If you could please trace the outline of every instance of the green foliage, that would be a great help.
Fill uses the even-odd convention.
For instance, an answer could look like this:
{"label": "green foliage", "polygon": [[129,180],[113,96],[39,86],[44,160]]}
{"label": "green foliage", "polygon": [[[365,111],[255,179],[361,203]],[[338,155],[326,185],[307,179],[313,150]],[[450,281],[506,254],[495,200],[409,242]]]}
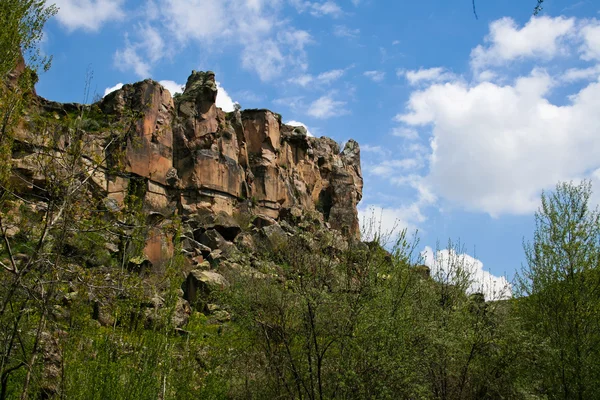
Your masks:
{"label": "green foliage", "polygon": [[[230,397],[331,399],[462,398],[520,398],[518,359],[523,341],[516,338],[518,330],[507,303],[487,302],[480,296],[469,296],[464,293],[470,278],[465,267],[456,258],[444,267],[450,274],[428,278],[415,271],[418,259],[414,252],[419,241],[407,237],[403,231],[390,254],[376,242],[340,249],[329,235],[316,236],[314,242],[302,235],[290,239],[287,244],[260,256],[276,264],[275,278],[259,274],[233,273],[228,276],[234,287],[220,300],[227,304],[239,331],[241,346],[237,347],[228,367],[231,375]],[[456,276],[464,278],[462,282],[455,281]]]}
{"label": "green foliage", "polygon": [[[50,58],[40,55],[39,44],[42,38],[44,24],[57,11],[54,6],[46,7],[45,0],[3,0],[0,4],[0,57],[0,158],[5,160],[10,158],[13,142],[13,130],[22,113],[25,104],[37,80],[37,74],[39,70],[47,70],[50,65]],[[0,185],[5,187],[10,173],[10,163],[2,162],[0,166]],[[28,66],[22,71],[18,71],[19,64],[23,61],[23,53]]]}
{"label": "green foliage", "polygon": [[595,398],[599,396],[600,378],[600,349],[597,344],[600,339],[600,303],[598,299],[600,287],[600,215],[597,209],[590,210],[591,184],[585,181],[578,185],[571,183],[559,183],[554,192],[542,194],[542,206],[536,214],[536,229],[532,243],[524,244],[527,261],[518,278],[518,294],[523,297],[519,309],[528,329],[545,347],[539,359],[539,371],[534,371],[540,381],[538,391],[549,394],[550,398]]}
{"label": "green foliage", "polygon": [[0,33],[0,81],[4,82],[8,74],[14,70],[21,57],[21,51],[25,54],[28,66],[35,72],[39,69],[46,70],[50,67],[50,58],[42,55],[39,48],[39,44],[42,39],[44,26],[47,20],[57,12],[56,6],[47,6],[45,0],[3,0],[0,4],[0,25],[2,29]]}

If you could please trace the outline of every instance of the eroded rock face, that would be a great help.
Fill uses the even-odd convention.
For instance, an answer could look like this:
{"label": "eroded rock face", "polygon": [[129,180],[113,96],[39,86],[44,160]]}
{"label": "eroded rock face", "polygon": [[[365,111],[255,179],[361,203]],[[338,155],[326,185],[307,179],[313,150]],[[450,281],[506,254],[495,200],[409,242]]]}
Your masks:
{"label": "eroded rock face", "polygon": [[146,178],[155,183],[166,186],[169,172],[173,167],[173,132],[171,126],[174,114],[174,104],[170,93],[159,84],[151,80],[146,80],[133,85],[126,85],[121,89],[111,93],[102,100],[99,106],[105,114],[113,115],[122,123],[127,135],[124,159],[125,171]]}
{"label": "eroded rock face", "polygon": [[209,209],[213,212],[223,211],[230,214],[236,212],[244,200],[249,200],[259,213],[278,220],[293,208],[320,211],[333,228],[357,238],[359,230],[356,207],[362,196],[362,180],[359,145],[354,141],[349,141],[341,153],[336,142],[330,139],[308,137],[304,129],[283,125],[279,115],[264,109],[237,111],[226,114],[216,107],[216,85],[213,72],[193,72],[186,85],[186,89],[176,103],[177,114],[174,121],[174,164],[179,178],[181,213],[192,215],[203,209]]}
{"label": "eroded rock face", "polygon": [[[194,71],[188,80],[184,92],[174,100],[169,92],[155,81],[148,80],[124,86],[93,105],[61,104],[41,99],[37,102],[40,114],[51,120],[65,118],[83,127],[86,137],[84,164],[88,163],[92,181],[107,208],[115,213],[124,208],[128,198],[142,199],[143,209],[147,216],[148,236],[144,251],[148,260],[155,266],[173,256],[172,237],[165,233],[175,214],[187,221],[196,221],[203,230],[214,229],[228,241],[233,241],[240,231],[240,226],[228,218],[244,209],[276,221],[297,219],[302,213],[319,211],[323,221],[350,238],[359,239],[357,205],[361,198],[363,185],[358,144],[351,139],[342,150],[333,139],[308,137],[305,129],[282,124],[280,115],[264,109],[238,111],[227,113],[216,107],[217,88],[214,73]],[[40,173],[29,160],[27,151],[14,154],[14,171],[33,180]],[[24,129],[16,138],[25,144],[38,140],[37,145],[61,149],[70,144],[60,137],[51,146],[35,138],[34,129]],[[98,169],[90,167],[98,160],[102,160]]]}

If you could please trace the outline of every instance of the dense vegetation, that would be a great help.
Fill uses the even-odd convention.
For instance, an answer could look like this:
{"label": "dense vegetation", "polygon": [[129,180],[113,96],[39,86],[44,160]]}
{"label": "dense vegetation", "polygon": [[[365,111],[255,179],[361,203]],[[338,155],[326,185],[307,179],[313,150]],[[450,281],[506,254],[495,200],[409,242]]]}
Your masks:
{"label": "dense vegetation", "polygon": [[[222,270],[229,284],[225,290],[213,290],[194,300],[190,318],[180,327],[182,269],[185,261],[181,227],[178,220],[167,226],[175,240],[175,256],[158,270],[144,271],[140,257],[147,230],[139,196],[133,184],[126,198],[127,207],[115,212],[92,195],[87,176],[101,160],[80,161],[91,136],[83,132],[94,111],[84,107],[63,119],[29,115],[37,129],[40,149],[60,148],[68,137],[67,152],[40,151],[32,160],[43,173],[27,182],[12,179],[9,163],[3,161],[0,177],[0,399],[31,398],[96,399],[560,399],[600,399],[600,215],[590,208],[591,185],[560,183],[553,192],[543,193],[533,241],[524,245],[527,262],[513,285],[514,298],[487,298],[472,290],[474,277],[458,246],[448,243],[449,255],[431,270],[421,264],[417,237],[380,235],[368,243],[339,243],[334,234],[309,225],[296,230],[297,235],[248,250],[261,271],[243,265]],[[41,1],[9,0],[0,3],[0,20],[6,28],[0,31],[0,115],[2,119],[0,143],[4,161],[22,150],[13,133],[29,99],[37,68],[47,68],[47,60],[35,61],[16,83],[8,77],[18,63],[21,47],[34,56],[42,25],[55,12]],[[19,184],[33,187],[28,197],[19,196]],[[127,127],[116,127],[113,139],[117,144]],[[239,215],[243,227],[249,226],[250,215]]]}

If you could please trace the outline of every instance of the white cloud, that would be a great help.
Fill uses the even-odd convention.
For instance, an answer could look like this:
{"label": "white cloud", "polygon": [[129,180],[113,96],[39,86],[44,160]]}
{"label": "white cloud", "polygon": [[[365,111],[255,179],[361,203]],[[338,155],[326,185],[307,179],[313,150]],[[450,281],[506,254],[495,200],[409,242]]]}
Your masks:
{"label": "white cloud", "polygon": [[177,93],[182,93],[184,89],[185,85],[184,84],[176,83],[175,81],[169,80],[162,80],[158,82],[169,91],[172,96],[176,94]]}
{"label": "white cloud", "polygon": [[292,5],[296,7],[297,11],[301,13],[308,11],[312,15],[316,17],[331,16],[337,18],[343,15],[343,11],[340,7],[335,1],[329,0],[322,2],[315,2],[299,0],[291,0]]}
{"label": "white cloud", "polygon": [[600,61],[600,22],[593,20],[590,25],[584,26],[581,30],[581,34],[583,38],[584,42],[580,48],[581,53],[584,60],[593,60]]}
{"label": "white cloud", "polygon": [[327,71],[320,74],[315,77],[309,74],[303,74],[293,78],[288,79],[288,82],[304,87],[305,87],[311,84],[320,85],[326,85],[330,84],[339,79],[345,74],[346,69],[336,69]]}
{"label": "white cloud", "polygon": [[[418,138],[410,129],[431,133],[427,173],[423,178],[435,195],[460,208],[487,213],[494,217],[506,214],[530,214],[538,208],[541,189],[552,189],[558,181],[588,179],[600,168],[600,159],[596,156],[600,151],[600,87],[600,63],[594,57],[596,20],[579,20],[560,18],[534,18],[522,28],[505,19],[492,23],[485,47],[479,45],[474,53],[473,81],[469,82],[458,76],[436,83],[439,70],[424,75],[435,78],[411,93],[404,112],[397,115],[395,120],[401,124],[392,131],[397,135]],[[524,59],[530,62],[531,73],[519,75],[523,65],[516,65],[517,75],[509,76],[510,68],[500,72],[478,69],[485,65],[500,65],[501,61]],[[548,70],[536,67],[559,55],[564,57],[563,65],[574,65],[578,67],[562,70],[553,64]],[[549,37],[540,38],[550,27],[554,28]],[[509,39],[500,36],[505,30]],[[403,179],[400,171],[395,179]],[[506,64],[507,69],[515,64]]]}
{"label": "white cloud", "polygon": [[437,198],[423,178],[414,174],[408,174],[404,170],[402,178],[394,178],[391,183],[412,188],[416,193],[417,197],[402,204],[391,207],[385,207],[379,204],[361,204],[358,209],[362,235],[362,240],[372,240],[375,236],[384,237],[393,242],[402,229],[406,229],[410,233],[417,231],[423,232],[421,225],[428,220],[424,210],[436,202]]}
{"label": "white cloud", "polygon": [[272,79],[281,74],[286,64],[285,58],[278,44],[272,40],[267,40],[263,42],[256,42],[247,46],[244,50],[242,57],[242,63],[245,68],[255,70],[258,74],[261,80],[266,81]]}
{"label": "white cloud", "polygon": [[380,146],[375,146],[367,144],[362,144],[360,147],[361,152],[366,153],[371,153],[386,157],[390,155],[391,154],[389,150],[384,148]]}
{"label": "white cloud", "polygon": [[178,50],[192,44],[198,46],[205,52],[213,52],[225,46],[239,46],[242,65],[246,69],[256,72],[261,80],[271,80],[288,71],[305,71],[308,65],[305,49],[313,40],[308,32],[294,28],[288,21],[284,21],[281,12],[282,7],[279,1],[268,2],[261,0],[223,0],[218,2],[203,0],[156,0],[151,2],[147,12],[134,15],[138,20],[132,22],[133,29],[126,37],[125,47],[117,51],[115,57],[120,61],[126,61],[120,68],[125,69],[132,69],[139,75],[145,75],[160,61],[173,56]]}
{"label": "white cloud", "polygon": [[346,102],[337,100],[334,99],[332,94],[330,93],[319,98],[311,103],[307,111],[308,115],[316,118],[323,119],[343,115],[348,113],[348,110],[345,109]]}
{"label": "white cloud", "polygon": [[408,140],[414,140],[419,138],[419,134],[418,134],[417,130],[411,128],[403,127],[394,127],[392,130],[392,135],[397,137],[401,137]]}
{"label": "white cloud", "polygon": [[486,45],[479,45],[471,52],[471,65],[476,70],[480,70],[487,66],[495,66],[502,65],[509,61],[527,58],[538,58],[551,59],[559,54],[567,52],[565,38],[574,33],[575,22],[573,18],[567,19],[563,17],[550,18],[550,17],[531,18],[525,26],[520,29],[514,20],[507,17],[490,23],[490,33],[485,39]]}
{"label": "white cloud", "polygon": [[292,96],[290,97],[279,98],[273,100],[273,104],[283,107],[287,107],[296,112],[303,111],[306,107],[304,101],[304,96]]}
{"label": "white cloud", "polygon": [[110,21],[121,20],[125,14],[122,8],[124,0],[54,0],[53,2],[59,9],[56,17],[58,21],[70,31],[81,29],[89,31],[98,31],[102,25]]}
{"label": "white cloud", "polygon": [[122,88],[125,85],[122,83],[117,83],[115,86],[106,88],[103,96],[104,97],[110,93],[111,93]]}
{"label": "white cloud", "polygon": [[288,82],[304,87],[308,86],[310,83],[314,81],[314,77],[312,75],[306,74],[302,74],[302,75],[292,78],[288,79]]}
{"label": "white cloud", "polygon": [[393,245],[393,241],[402,230],[406,229],[408,233],[414,233],[417,229],[418,224],[423,222],[427,219],[421,212],[417,204],[412,204],[407,206],[392,208],[385,208],[378,205],[366,205],[358,207],[359,220],[361,227],[361,240],[366,241],[372,240],[376,237],[382,238],[384,242],[383,245]]}
{"label": "white cloud", "polygon": [[317,77],[317,81],[324,83],[330,83],[336,80],[337,80],[343,76],[345,72],[345,70],[341,69],[335,69],[319,74]]}
{"label": "white cloud", "polygon": [[366,169],[368,173],[379,176],[383,177],[387,177],[391,176],[395,174],[401,174],[408,170],[413,170],[419,168],[423,166],[423,160],[416,158],[405,158],[403,159],[384,160],[376,164],[372,165],[366,165]]}
{"label": "white cloud", "polygon": [[234,102],[225,89],[224,89],[219,82],[216,82],[218,93],[217,91],[216,106],[221,108],[224,112],[232,112],[235,110],[235,106],[236,102]]}
{"label": "white cloud", "polygon": [[117,68],[122,71],[131,70],[139,77],[143,79],[149,78],[151,75],[151,67],[149,63],[140,56],[136,47],[127,41],[124,49],[118,50],[115,52],[114,59],[114,63]]}
{"label": "white cloud", "polygon": [[236,97],[244,102],[259,103],[265,102],[265,96],[254,91],[247,90],[243,90],[241,91],[236,91],[235,93],[235,97]]}
{"label": "white cloud", "polygon": [[429,178],[442,196],[467,208],[483,211],[493,215],[508,213],[522,214],[531,212],[537,208],[540,189],[551,187],[558,181],[579,177],[600,166],[597,155],[600,150],[600,116],[597,111],[600,106],[600,82],[595,82],[569,97],[567,104],[561,105],[552,104],[547,98],[553,83],[553,79],[544,72],[534,71],[530,76],[517,79],[512,85],[502,86],[486,82],[470,87],[458,82],[432,86],[412,94],[409,101],[409,111],[399,118],[410,125],[432,125],[434,134]]}
{"label": "white cloud", "polygon": [[305,128],[307,132],[307,136],[311,137],[315,137],[314,136],[309,129],[304,123],[298,121],[292,120],[289,121],[284,123],[287,125],[295,127],[300,126]]}
{"label": "white cloud", "polygon": [[366,71],[364,72],[364,76],[374,81],[375,82],[380,82],[384,80],[385,78],[385,72],[383,71],[371,70],[373,71]]}
{"label": "white cloud", "polygon": [[117,68],[123,71],[133,70],[138,77],[145,79],[150,77],[152,64],[167,56],[171,51],[165,44],[161,34],[158,29],[146,23],[137,27],[133,35],[134,40],[132,41],[130,35],[126,33],[124,48],[116,51],[114,57],[114,63]]}
{"label": "white cloud", "polygon": [[352,29],[346,26],[342,25],[335,25],[333,31],[333,35],[339,37],[354,38],[358,37],[360,34],[360,29],[356,28],[357,29]]}
{"label": "white cloud", "polygon": [[424,262],[431,270],[431,275],[434,279],[452,284],[456,284],[463,281],[463,274],[466,274],[468,282],[467,293],[483,293],[487,300],[498,300],[512,297],[512,287],[506,278],[501,276],[496,276],[484,269],[483,263],[479,260],[465,253],[458,253],[453,249],[445,249],[434,252],[431,247],[427,246],[421,253]]}
{"label": "white cloud", "polygon": [[160,33],[157,29],[149,25],[146,25],[139,28],[138,35],[141,39],[138,45],[143,48],[151,61],[154,62],[160,59],[166,55],[167,49]]}
{"label": "white cloud", "polygon": [[407,71],[401,70],[398,71],[398,76],[404,76],[408,81],[412,85],[417,85],[422,83],[441,82],[456,79],[456,75],[440,67],[433,68],[425,69],[422,68],[416,71],[412,70]]}
{"label": "white cloud", "polygon": [[596,66],[585,68],[572,68],[567,70],[560,78],[563,81],[569,83],[578,81],[583,80],[594,80],[600,78],[600,65],[594,65]]}
{"label": "white cloud", "polygon": [[311,7],[311,11],[310,11],[313,16],[319,16],[330,15],[336,18],[344,14],[342,10],[334,1],[327,1],[323,3],[312,3]]}

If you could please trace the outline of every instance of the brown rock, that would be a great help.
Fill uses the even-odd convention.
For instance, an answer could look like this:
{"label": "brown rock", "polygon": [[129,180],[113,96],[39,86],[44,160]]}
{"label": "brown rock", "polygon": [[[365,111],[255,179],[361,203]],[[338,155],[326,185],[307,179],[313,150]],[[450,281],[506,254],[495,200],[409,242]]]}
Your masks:
{"label": "brown rock", "polygon": [[[241,211],[262,215],[256,222],[257,227],[265,229],[284,219],[293,225],[302,223],[315,229],[328,225],[352,238],[359,238],[357,204],[361,200],[363,183],[360,165],[360,151],[357,143],[350,139],[342,151],[333,139],[308,137],[304,129],[283,124],[279,115],[268,110],[249,110],[226,113],[215,106],[217,90],[214,73],[194,71],[188,79],[184,92],[174,102],[169,92],[155,81],[149,80],[124,86],[94,105],[62,104],[38,98],[35,103],[38,111],[46,117],[70,120],[80,118],[89,141],[82,167],[89,175],[94,194],[115,219],[120,219],[130,198],[141,199],[146,216],[160,215],[167,221],[175,215],[193,226],[194,240],[189,232],[183,246],[191,258],[203,254],[205,258],[211,253],[192,242],[211,230],[221,237],[205,238],[212,250],[221,249],[224,255],[236,248],[232,243],[240,233],[242,228],[230,216]],[[13,153],[13,181],[18,192],[32,194],[45,183],[45,171],[40,167],[33,149],[48,146],[52,141],[23,124],[16,136],[23,149]],[[145,258],[154,268],[174,256],[173,233],[168,234],[169,225],[153,217],[148,220],[149,226],[144,252]],[[56,138],[56,144],[46,154],[59,154],[69,146],[68,134]],[[246,247],[252,247],[247,238],[240,241]],[[312,213],[319,217],[305,218]]]}
{"label": "brown rock", "polygon": [[111,93],[104,98],[100,104],[100,108],[107,114],[115,115],[124,127],[129,130],[124,157],[125,170],[142,177],[148,178],[163,185],[167,185],[167,175],[173,167],[173,132],[171,126],[174,110],[174,105],[170,93],[157,82],[150,80],[146,80],[135,84],[123,86],[120,90]]}
{"label": "brown rock", "polygon": [[238,222],[230,215],[222,211],[216,213],[206,212],[193,218],[198,227],[204,229],[204,230],[213,229],[220,233],[225,240],[233,241],[241,231],[241,228]]}

